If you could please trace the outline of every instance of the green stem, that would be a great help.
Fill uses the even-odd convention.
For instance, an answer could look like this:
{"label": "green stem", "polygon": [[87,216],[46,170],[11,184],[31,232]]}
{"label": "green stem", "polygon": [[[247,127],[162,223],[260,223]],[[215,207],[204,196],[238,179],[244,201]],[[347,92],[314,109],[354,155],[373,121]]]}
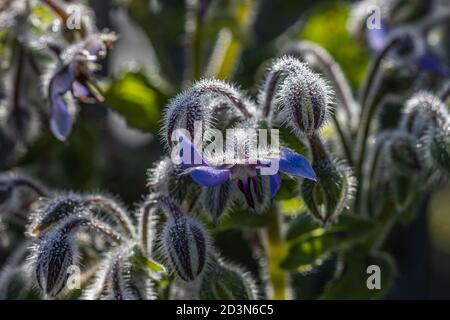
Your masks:
{"label": "green stem", "polygon": [[[376,57],[370,69],[361,97],[361,109],[362,107],[361,122],[357,134],[356,146],[357,156],[355,157],[356,165],[355,169],[358,185],[355,202],[356,204],[356,209],[358,209],[361,193],[361,189],[363,185],[363,174],[362,174],[365,157],[368,136],[373,118],[378,105],[374,100],[374,92],[377,92],[381,81],[376,81],[380,74],[380,67],[383,59],[387,54],[398,42],[400,38],[392,38],[384,48]],[[374,87],[376,83],[378,85]]]}
{"label": "green stem", "polygon": [[369,237],[368,245],[369,249],[373,252],[381,248],[387,236],[395,224],[396,219],[397,215],[396,216],[396,211],[392,209],[393,207],[392,203],[388,202],[385,206],[383,210],[374,233],[370,239]]}
{"label": "green stem", "polygon": [[352,152],[351,152],[347,136],[338,120],[336,115],[333,115],[333,121],[335,126],[343,148],[344,153],[350,166],[353,166],[353,159]]}
{"label": "green stem", "polygon": [[279,265],[287,252],[287,248],[282,238],[282,230],[281,217],[278,210],[278,207],[274,204],[269,211],[269,217],[271,221],[270,225],[266,228],[266,245],[268,260],[268,266],[271,286],[270,289],[269,298],[276,300],[286,300],[287,298],[288,285],[286,272]]}

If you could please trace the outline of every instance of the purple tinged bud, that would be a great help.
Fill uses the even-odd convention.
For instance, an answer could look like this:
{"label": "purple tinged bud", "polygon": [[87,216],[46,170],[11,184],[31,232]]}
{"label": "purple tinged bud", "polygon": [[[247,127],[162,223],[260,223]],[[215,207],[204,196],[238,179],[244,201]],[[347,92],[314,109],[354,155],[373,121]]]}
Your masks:
{"label": "purple tinged bud", "polygon": [[72,233],[76,227],[85,222],[85,219],[73,218],[68,220],[63,224],[54,230],[48,232],[43,235],[33,249],[33,254],[31,261],[34,268],[34,276],[39,287],[47,296],[54,297],[61,293],[66,286],[69,275],[68,271],[70,266],[77,264],[78,252]]}
{"label": "purple tinged bud", "polygon": [[210,214],[214,222],[217,223],[219,219],[229,206],[233,196],[232,193],[232,186],[230,182],[226,182],[222,184],[214,187],[207,187],[203,188],[202,193],[202,200],[204,209]]}
{"label": "purple tinged bud", "polygon": [[71,216],[76,217],[86,216],[90,214],[90,212],[84,204],[83,199],[79,196],[75,194],[63,194],[51,199],[43,199],[32,213],[32,218],[29,230],[32,235],[37,236],[41,234],[41,233],[55,225],[64,219]]}
{"label": "purple tinged bud", "polygon": [[109,269],[107,287],[107,293],[106,299],[115,300],[134,300],[135,296],[130,289],[129,282],[130,278],[131,264],[129,260],[130,256],[131,248],[127,248],[128,252],[123,249],[118,251],[111,257]]}
{"label": "purple tinged bud", "polygon": [[278,90],[275,95],[275,84],[273,84],[273,93],[266,93],[270,95],[274,94],[276,98],[276,102],[280,109],[280,119],[286,122],[294,131],[298,136],[311,135],[322,127],[326,121],[331,102],[331,90],[324,79],[317,74],[310,70],[308,66],[297,59],[292,57],[283,57],[274,62],[268,77],[268,83],[273,82],[272,78],[277,75]]}
{"label": "purple tinged bud", "polygon": [[198,222],[187,216],[180,216],[178,217],[170,217],[166,223],[163,235],[163,244],[165,252],[174,270],[180,278],[186,281],[193,281],[201,274],[205,267],[209,251],[209,240],[203,226]]}
{"label": "purple tinged bud", "polygon": [[414,136],[411,135],[402,131],[395,131],[389,138],[386,145],[387,151],[388,160],[395,170],[405,175],[410,175],[415,174],[421,171],[422,165],[418,153],[417,141]]}
{"label": "purple tinged bud", "polygon": [[241,92],[232,86],[222,81],[213,79],[206,79],[197,82],[190,88],[176,96],[167,106],[164,118],[164,126],[162,130],[163,138],[170,148],[172,145],[172,134],[178,129],[187,130],[192,138],[194,137],[195,129],[195,122],[201,122],[203,127],[201,133],[203,134],[206,130],[212,126],[214,112],[218,102],[223,101],[222,105],[229,109],[233,108],[238,110],[237,115],[247,118],[251,115],[247,108],[248,102]]}
{"label": "purple tinged bud", "polygon": [[427,130],[431,128],[442,127],[446,120],[447,112],[445,105],[437,96],[426,92],[419,92],[412,96],[406,103],[404,114],[403,114],[400,127],[418,138],[422,138],[426,133]]}

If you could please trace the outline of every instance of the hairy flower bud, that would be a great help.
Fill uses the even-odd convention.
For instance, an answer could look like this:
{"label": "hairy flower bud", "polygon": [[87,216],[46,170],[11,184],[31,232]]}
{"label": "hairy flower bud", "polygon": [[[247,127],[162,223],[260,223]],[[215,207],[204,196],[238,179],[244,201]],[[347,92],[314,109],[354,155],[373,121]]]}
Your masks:
{"label": "hairy flower bud", "polygon": [[418,138],[423,137],[428,129],[440,126],[445,122],[447,112],[444,104],[438,97],[426,92],[419,92],[411,97],[406,103],[405,110],[401,120],[401,128],[409,132]]}
{"label": "hairy flower bud", "polygon": [[[271,96],[275,96],[277,105],[281,108],[279,117],[289,125],[298,136],[307,135],[311,135],[324,125],[331,103],[330,94],[331,90],[325,81],[317,74],[310,70],[310,68],[299,60],[291,57],[282,57],[274,62],[267,78],[265,88],[266,102],[266,108],[270,108]],[[279,90],[275,92],[278,86]]]}
{"label": "hairy flower bud", "polygon": [[75,194],[62,194],[54,198],[42,200],[35,210],[32,214],[32,221],[30,225],[30,234],[37,235],[64,219],[70,216],[82,216],[90,213],[88,209],[84,204],[83,199],[79,196]]}
{"label": "hairy flower bud", "polygon": [[131,300],[135,299],[134,295],[130,289],[129,282],[130,275],[131,265],[129,260],[131,251],[130,248],[126,248],[128,252],[122,248],[121,248],[111,256],[109,270],[107,286],[107,293],[106,299],[113,300]]}
{"label": "hairy flower bud", "polygon": [[396,131],[391,135],[390,135],[386,145],[388,161],[390,161],[391,166],[399,172],[405,175],[413,174],[418,173],[422,169],[422,165],[418,153],[417,142],[415,138],[411,135],[402,131]]}
{"label": "hairy flower bud", "polygon": [[232,190],[233,186],[229,181],[214,187],[204,187],[202,191],[202,195],[203,205],[204,209],[210,214],[214,222],[217,223],[219,219],[224,212],[228,207],[231,201],[232,197]]}
{"label": "hairy flower bud", "polygon": [[186,129],[193,138],[195,131],[195,122],[200,122],[202,126],[202,134],[212,125],[215,109],[219,104],[216,98],[222,99],[225,107],[229,108],[231,106],[237,109],[239,115],[247,118],[251,115],[246,107],[250,104],[240,91],[223,81],[206,79],[195,83],[192,87],[176,96],[168,105],[164,117],[164,126],[162,130],[164,140],[168,146],[172,146],[172,135],[176,129]]}
{"label": "hairy flower bud", "polygon": [[95,278],[83,292],[82,299],[85,300],[130,300],[137,299],[130,285],[132,264],[130,263],[133,254],[133,250],[132,246],[126,244],[108,253],[95,275]]}
{"label": "hairy flower bud", "polygon": [[201,300],[253,300],[257,299],[257,293],[256,284],[250,273],[240,268],[233,265],[220,262],[221,263],[210,270],[206,271],[201,283],[199,294]]}
{"label": "hairy flower bud", "polygon": [[201,274],[206,264],[209,251],[209,240],[204,228],[201,224],[190,217],[186,216],[170,217],[166,223],[163,234],[163,242],[164,250],[174,270],[180,278],[186,281],[193,281]]}
{"label": "hairy flower bud", "polygon": [[32,248],[33,252],[31,260],[36,281],[39,287],[47,296],[54,297],[61,293],[65,287],[69,276],[68,269],[71,265],[76,265],[78,257],[78,250],[72,234],[76,227],[85,222],[82,218],[70,218],[59,227],[44,234],[38,241],[36,245]]}
{"label": "hairy flower bud", "polygon": [[187,175],[183,174],[184,170],[180,166],[176,166],[169,157],[166,157],[160,161],[152,168],[148,170],[148,175],[147,184],[151,192],[156,192],[170,195],[173,198],[180,202],[184,200],[188,193],[185,191],[187,190],[196,188],[196,184],[192,184],[192,179]]}
{"label": "hairy flower bud", "polygon": [[315,159],[313,163],[313,167],[318,177],[318,183],[308,180],[304,180],[301,187],[301,194],[309,210],[320,223],[325,226],[333,222],[337,217],[347,206],[353,195],[355,182],[349,167],[344,164],[327,158]]}
{"label": "hairy flower bud", "polygon": [[449,121],[441,127],[435,128],[428,131],[423,140],[424,144],[425,154],[432,164],[448,175],[450,175],[450,121]]}

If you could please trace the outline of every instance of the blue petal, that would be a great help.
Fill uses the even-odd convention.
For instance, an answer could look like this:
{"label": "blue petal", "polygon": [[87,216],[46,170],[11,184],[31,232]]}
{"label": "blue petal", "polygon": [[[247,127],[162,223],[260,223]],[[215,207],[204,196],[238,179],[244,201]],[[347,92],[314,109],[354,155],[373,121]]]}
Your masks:
{"label": "blue petal", "polygon": [[57,97],[51,102],[53,103],[52,108],[52,112],[50,122],[50,127],[52,132],[56,138],[62,141],[65,141],[69,135],[72,129],[73,119],[62,97]]}
{"label": "blue petal", "polygon": [[282,148],[282,157],[280,158],[279,167],[281,171],[289,175],[297,176],[301,176],[312,180],[317,181],[317,177],[312,167],[307,159],[301,155],[292,150],[288,148]]}
{"label": "blue petal", "polygon": [[417,62],[420,67],[421,68],[428,71],[447,77],[450,77],[450,67],[446,65],[442,62],[436,57],[433,54],[429,53],[425,53],[417,58]]}
{"label": "blue petal", "polygon": [[74,81],[72,87],[72,91],[74,96],[78,98],[88,97],[90,94],[90,92],[87,86],[83,85],[82,83],[78,81]]}
{"label": "blue petal", "polygon": [[275,174],[270,176],[270,187],[271,199],[273,199],[280,189],[281,187],[281,178],[279,173]]}
{"label": "blue petal", "polygon": [[74,64],[70,64],[65,66],[54,75],[51,80],[49,87],[49,96],[51,97],[62,96],[67,92],[72,89],[72,85],[75,80],[74,77]]}
{"label": "blue petal", "polygon": [[[188,138],[182,133],[179,134],[180,148],[180,153],[179,155],[181,159],[182,166],[184,169],[206,164],[203,159],[203,158],[199,152],[189,138]],[[185,151],[190,152],[190,158],[188,154],[187,153],[185,157]]]}
{"label": "blue petal", "polygon": [[200,166],[191,169],[187,172],[192,178],[192,179],[201,185],[211,187],[219,185],[229,180],[230,178],[230,169],[215,169],[211,167],[207,166]]}
{"label": "blue petal", "polygon": [[366,32],[368,43],[370,47],[373,51],[377,52],[383,49],[387,43],[389,36],[389,32],[390,32],[389,28],[386,23],[382,21],[381,24],[381,28],[379,29],[371,29],[367,28],[367,32]]}

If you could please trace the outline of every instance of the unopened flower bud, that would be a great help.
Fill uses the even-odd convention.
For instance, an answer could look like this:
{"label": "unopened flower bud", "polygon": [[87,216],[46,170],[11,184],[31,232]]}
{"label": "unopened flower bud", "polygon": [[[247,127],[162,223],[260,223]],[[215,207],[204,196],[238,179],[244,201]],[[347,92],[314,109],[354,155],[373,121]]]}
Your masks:
{"label": "unopened flower bud", "polygon": [[178,129],[187,130],[192,138],[195,134],[195,124],[200,122],[202,135],[212,124],[214,113],[214,107],[218,105],[217,99],[223,99],[223,104],[227,109],[231,106],[238,110],[237,114],[246,118],[251,116],[247,108],[248,102],[241,92],[232,86],[220,80],[208,80],[197,81],[192,87],[176,96],[167,106],[164,118],[163,136],[168,146],[172,146],[172,134]]}
{"label": "unopened flower bud", "polygon": [[85,206],[81,197],[75,194],[63,194],[54,198],[42,200],[35,210],[32,214],[32,222],[30,226],[30,233],[34,235],[38,235],[45,230],[59,222],[63,219],[70,216],[80,216],[88,214],[90,210]]}
{"label": "unopened flower bud", "polygon": [[165,225],[163,237],[163,245],[167,256],[174,270],[180,278],[186,281],[193,281],[201,274],[206,264],[209,251],[209,240],[202,225],[190,217],[184,216],[169,217]]}
{"label": "unopened flower bud", "polygon": [[232,186],[230,182],[226,182],[217,186],[211,187],[204,187],[202,191],[202,195],[203,205],[205,209],[211,216],[214,222],[217,223],[219,219],[228,207],[230,203],[232,196]]}
{"label": "unopened flower bud", "polygon": [[69,267],[76,264],[77,260],[78,250],[72,234],[75,228],[84,222],[84,219],[74,218],[69,218],[66,222],[59,227],[43,235],[33,249],[33,254],[31,259],[33,267],[35,279],[39,287],[47,296],[54,297],[61,293],[65,288],[69,275],[68,271]]}
{"label": "unopened flower bud", "polygon": [[355,183],[350,168],[344,164],[326,158],[313,160],[313,168],[318,177],[318,182],[304,179],[301,188],[301,193],[306,205],[315,218],[324,226],[333,222],[346,207],[353,196]]}
{"label": "unopened flower bud", "polygon": [[233,265],[220,262],[220,264],[207,271],[202,279],[199,295],[201,300],[253,300],[257,299],[257,295],[256,284],[250,273],[240,268]]}
{"label": "unopened flower bud", "polygon": [[184,200],[187,195],[186,190],[196,188],[197,185],[192,183],[192,179],[188,175],[184,174],[184,170],[180,166],[176,166],[169,157],[166,157],[160,161],[152,168],[148,172],[148,182],[147,184],[151,192],[156,192],[170,195],[173,198],[180,202]]}
{"label": "unopened flower bud", "polygon": [[310,70],[308,66],[297,59],[289,57],[283,57],[275,62],[273,69],[281,69],[286,68],[286,75],[280,86],[279,90],[276,96],[278,106],[281,107],[280,118],[285,121],[294,131],[298,136],[307,135],[309,136],[322,127],[326,120],[331,101],[330,96],[331,90],[325,81],[317,74]]}
{"label": "unopened flower bud", "polygon": [[418,138],[423,137],[428,129],[440,126],[445,122],[447,112],[444,104],[438,97],[426,92],[419,92],[411,97],[406,103],[405,110],[401,120],[401,128],[409,132]]}
{"label": "unopened flower bud", "polygon": [[407,133],[400,131],[395,131],[389,138],[386,145],[388,161],[390,161],[390,163],[398,172],[406,175],[418,173],[422,169],[422,165],[418,153],[417,142],[415,138],[411,135]]}
{"label": "unopened flower bud", "polygon": [[448,122],[442,126],[444,127],[431,129],[424,138],[424,146],[427,157],[431,162],[433,164],[448,175],[450,175],[450,122]]}
{"label": "unopened flower bud", "polygon": [[107,277],[108,278],[107,285],[107,294],[105,299],[112,300],[132,300],[136,298],[130,289],[129,282],[130,275],[131,265],[129,260],[131,251],[130,248],[127,248],[128,252],[121,247],[118,251],[111,256],[110,261],[109,271]]}

